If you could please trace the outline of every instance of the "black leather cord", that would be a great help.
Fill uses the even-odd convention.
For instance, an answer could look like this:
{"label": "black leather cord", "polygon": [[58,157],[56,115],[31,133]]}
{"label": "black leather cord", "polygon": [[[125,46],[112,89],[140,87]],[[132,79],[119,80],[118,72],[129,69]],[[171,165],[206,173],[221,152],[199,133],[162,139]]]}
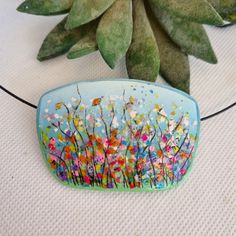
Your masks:
{"label": "black leather cord", "polygon": [[[23,103],[35,109],[37,109],[37,106],[19,97],[15,94],[11,92],[2,86],[0,84],[0,89],[2,90],[11,96]],[[221,114],[226,111],[230,109],[236,105],[236,102],[234,102],[234,103],[226,107],[221,110],[214,113],[201,118],[201,121],[204,121]]]}

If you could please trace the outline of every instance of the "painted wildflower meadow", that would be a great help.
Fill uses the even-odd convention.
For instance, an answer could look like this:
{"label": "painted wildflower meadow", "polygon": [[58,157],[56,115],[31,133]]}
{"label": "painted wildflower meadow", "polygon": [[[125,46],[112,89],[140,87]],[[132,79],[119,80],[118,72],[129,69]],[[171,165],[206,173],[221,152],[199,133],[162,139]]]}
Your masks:
{"label": "painted wildflower meadow", "polygon": [[80,82],[69,86],[68,90],[64,87],[44,95],[40,102],[38,114],[38,134],[42,151],[49,167],[55,176],[61,181],[69,186],[99,189],[131,189],[135,188],[140,190],[163,189],[173,186],[182,180],[189,168],[196,148],[199,125],[198,111],[195,102],[184,95],[168,89],[150,83],[119,81]]}

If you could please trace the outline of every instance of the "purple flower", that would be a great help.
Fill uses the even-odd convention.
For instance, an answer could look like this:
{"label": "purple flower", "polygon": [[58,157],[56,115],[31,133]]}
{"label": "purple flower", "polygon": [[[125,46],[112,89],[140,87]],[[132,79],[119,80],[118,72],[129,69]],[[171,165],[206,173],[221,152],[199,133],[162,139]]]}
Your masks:
{"label": "purple flower", "polygon": [[69,129],[67,132],[66,130],[66,135],[70,137],[71,137],[72,133]]}

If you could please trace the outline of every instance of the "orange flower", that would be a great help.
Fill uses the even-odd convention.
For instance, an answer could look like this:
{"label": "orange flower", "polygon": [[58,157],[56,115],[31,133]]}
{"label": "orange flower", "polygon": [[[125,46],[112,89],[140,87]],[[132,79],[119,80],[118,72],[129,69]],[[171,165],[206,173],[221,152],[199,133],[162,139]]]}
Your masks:
{"label": "orange flower", "polygon": [[111,136],[115,138],[116,137],[118,133],[118,129],[113,129],[111,132]]}
{"label": "orange flower", "polygon": [[94,100],[93,98],[92,105],[93,106],[95,106],[100,105],[101,101],[101,98],[95,98]]}
{"label": "orange flower", "polygon": [[161,150],[158,150],[157,153],[158,157],[162,158],[163,154]]}
{"label": "orange flower", "polygon": [[157,177],[158,182],[159,182],[163,180],[163,176],[160,174],[158,174]]}
{"label": "orange flower", "polygon": [[50,165],[52,169],[56,169],[57,167],[56,163],[51,163]]}
{"label": "orange flower", "polygon": [[172,173],[171,171],[168,175],[170,179],[173,179],[174,177],[173,171]]}
{"label": "orange flower", "polygon": [[85,162],[86,164],[86,157],[84,155],[80,155],[79,157],[79,161],[84,164]]}
{"label": "orange flower", "polygon": [[71,142],[74,143],[76,142],[76,138],[75,135],[72,135],[72,137],[70,139]]}
{"label": "orange flower", "polygon": [[183,151],[184,152],[180,152],[180,155],[182,159],[187,159],[189,156],[189,154]]}
{"label": "orange flower", "polygon": [[130,153],[131,154],[135,154],[134,147],[133,146],[129,146],[128,149]]}
{"label": "orange flower", "polygon": [[55,109],[57,110],[62,108],[63,103],[60,102],[55,104]]}
{"label": "orange flower", "polygon": [[68,146],[67,145],[64,149],[65,152],[69,153],[70,151],[70,147]]}
{"label": "orange flower", "polygon": [[117,138],[111,137],[111,139],[109,141],[110,146],[118,146],[120,144],[119,140],[115,139]]}

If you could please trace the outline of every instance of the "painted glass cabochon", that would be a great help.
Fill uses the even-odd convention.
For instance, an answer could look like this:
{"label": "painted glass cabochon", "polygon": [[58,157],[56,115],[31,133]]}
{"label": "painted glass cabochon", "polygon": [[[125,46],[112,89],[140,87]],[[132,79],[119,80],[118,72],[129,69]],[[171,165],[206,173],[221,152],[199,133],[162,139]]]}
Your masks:
{"label": "painted glass cabochon", "polygon": [[87,189],[104,189],[150,191],[166,189],[176,185],[183,180],[190,168],[197,147],[200,125],[199,109],[196,102],[188,95],[175,89],[157,84],[133,80],[119,79],[106,80],[84,81],[68,85],[51,91],[43,95],[40,100],[37,113],[37,127],[39,141],[43,156],[51,173],[61,182],[72,187]]}

